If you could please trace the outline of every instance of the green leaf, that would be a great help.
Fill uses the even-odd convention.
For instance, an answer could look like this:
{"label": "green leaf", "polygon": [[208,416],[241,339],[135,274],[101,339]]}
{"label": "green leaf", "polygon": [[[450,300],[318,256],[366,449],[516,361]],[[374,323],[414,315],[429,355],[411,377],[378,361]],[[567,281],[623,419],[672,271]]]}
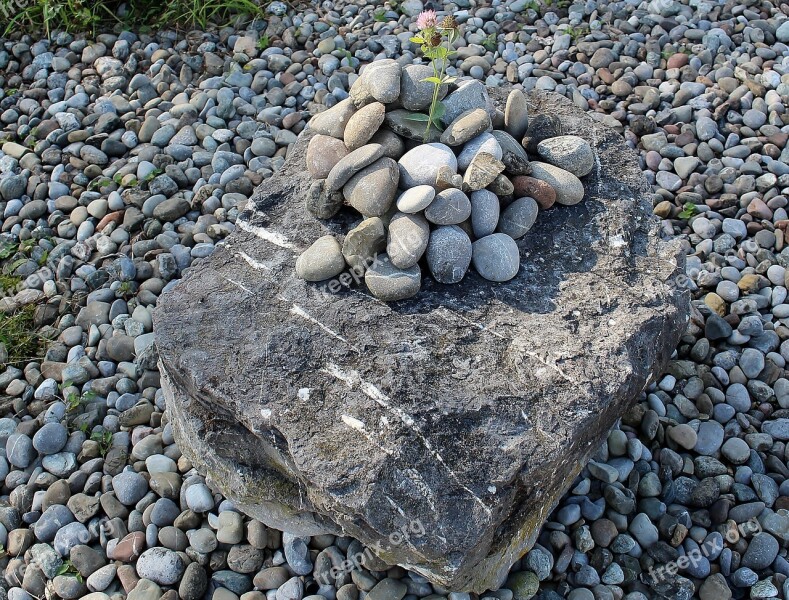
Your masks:
{"label": "green leaf", "polygon": [[442,83],[440,79],[438,77],[434,76],[430,76],[421,80],[423,82],[428,82],[436,84],[434,85],[439,85]]}
{"label": "green leaf", "polygon": [[441,101],[437,102],[433,110],[433,113],[434,119],[436,118],[440,119],[445,113],[445,106]]}
{"label": "green leaf", "polygon": [[420,122],[429,122],[429,116],[425,114],[421,113],[412,113],[404,117],[408,120]]}
{"label": "green leaf", "polygon": [[60,566],[56,572],[57,575],[62,575],[68,572],[69,568],[69,564],[65,563]]}
{"label": "green leaf", "polygon": [[436,50],[437,50],[437,54],[438,58],[444,59],[448,56],[449,50],[443,46],[439,46]]}
{"label": "green leaf", "polygon": [[696,205],[691,202],[684,203],[683,209],[678,215],[678,217],[685,220],[689,219],[693,216],[698,212]]}
{"label": "green leaf", "polygon": [[410,41],[414,43],[420,44],[424,44],[425,40],[419,35],[417,35],[410,38]]}
{"label": "green leaf", "polygon": [[438,58],[437,53],[438,49],[425,45],[421,48],[424,55],[432,60]]}
{"label": "green leaf", "polygon": [[444,84],[448,84],[446,85],[453,83],[457,80],[457,77],[451,76],[445,76],[442,82]]}
{"label": "green leaf", "polygon": [[0,259],[6,259],[13,255],[17,251],[17,246],[10,242],[4,242],[0,247]]}
{"label": "green leaf", "polygon": [[440,118],[434,117],[432,123],[435,128],[440,132],[443,132],[443,128],[441,123]]}
{"label": "green leaf", "polygon": [[10,270],[12,273],[19,267],[27,263],[27,259],[26,258],[22,258],[15,261],[11,264]]}

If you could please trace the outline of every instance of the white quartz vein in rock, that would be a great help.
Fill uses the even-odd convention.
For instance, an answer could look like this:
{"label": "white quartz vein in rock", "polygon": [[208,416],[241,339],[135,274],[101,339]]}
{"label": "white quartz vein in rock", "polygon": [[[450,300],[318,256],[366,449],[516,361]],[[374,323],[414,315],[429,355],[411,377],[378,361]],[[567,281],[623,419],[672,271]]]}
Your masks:
{"label": "white quartz vein in rock", "polygon": [[442,465],[454,482],[471,496],[476,503],[480,505],[487,515],[492,515],[490,508],[469,488],[461,482],[457,476],[446,463],[441,455],[435,450],[416,425],[413,418],[400,408],[391,405],[389,397],[373,384],[363,380],[355,370],[346,371],[342,370],[336,364],[329,363],[322,371],[331,375],[344,382],[351,388],[358,384],[362,392],[372,399],[382,407],[397,416],[416,436],[437,462]]}
{"label": "white quartz vein in rock", "polygon": [[363,422],[355,418],[348,415],[342,415],[341,418],[346,425],[352,429],[360,433],[372,444],[390,456],[394,454],[392,450],[386,448],[375,440],[370,432],[368,432]]}
{"label": "white quartz vein in rock", "polygon": [[555,371],[562,377],[566,380],[574,383],[573,379],[568,376],[555,362],[550,362],[531,351],[526,351],[526,354],[531,357],[538,361],[547,367]]}
{"label": "white quartz vein in rock", "polygon": [[360,350],[352,344],[345,338],[322,323],[308,313],[302,308],[295,304],[294,303],[290,311],[290,312],[316,325],[333,337],[347,344],[351,349],[360,354]]}
{"label": "white quartz vein in rock", "polygon": [[253,292],[242,284],[232,279],[225,277],[226,281],[234,285],[250,294],[254,293]]}
{"label": "white quartz vein in rock", "polygon": [[245,230],[270,243],[283,248],[291,250],[295,250],[295,247],[286,237],[279,233],[267,230],[265,228],[253,225],[245,221],[239,220],[236,225]]}
{"label": "white quartz vein in rock", "polygon": [[256,260],[243,251],[239,251],[237,254],[248,264],[253,268],[259,270],[271,271],[270,267]]}

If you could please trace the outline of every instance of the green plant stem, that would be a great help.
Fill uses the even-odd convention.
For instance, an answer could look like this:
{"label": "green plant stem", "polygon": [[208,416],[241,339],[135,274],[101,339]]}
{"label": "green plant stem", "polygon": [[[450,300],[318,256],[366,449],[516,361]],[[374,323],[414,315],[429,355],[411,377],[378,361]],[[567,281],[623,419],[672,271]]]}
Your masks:
{"label": "green plant stem", "polygon": [[[447,55],[443,60],[442,58],[440,73],[436,65],[436,60],[431,61],[435,76],[442,82],[444,78],[446,63],[448,61],[454,36],[454,31],[451,31],[448,36],[447,41]],[[433,97],[431,103],[429,114],[429,118],[424,140],[426,143],[429,138],[430,127],[433,125],[434,112],[438,102],[438,97],[442,83],[439,83],[434,85]]]}

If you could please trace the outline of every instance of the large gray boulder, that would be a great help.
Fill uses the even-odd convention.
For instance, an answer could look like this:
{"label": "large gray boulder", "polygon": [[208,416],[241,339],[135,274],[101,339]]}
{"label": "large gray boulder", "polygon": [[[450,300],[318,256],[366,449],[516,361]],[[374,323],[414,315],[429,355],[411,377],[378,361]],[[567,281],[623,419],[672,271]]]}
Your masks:
{"label": "large gray boulder", "polygon": [[[260,187],[234,233],[161,300],[154,319],[167,410],[180,450],[213,485],[245,512],[271,526],[305,536],[331,532],[355,536],[388,563],[402,565],[449,589],[481,592],[502,585],[510,566],[532,545],[542,523],[614,423],[667,362],[688,319],[688,295],[676,281],[684,263],[678,246],[660,240],[636,156],[617,134],[589,118],[561,96],[534,92],[529,98],[533,113],[559,115],[564,131],[588,139],[596,153],[596,166],[585,179],[586,201],[541,212],[535,227],[520,242],[521,272],[510,282],[495,285],[470,272],[460,285],[442,285],[425,276],[421,292],[412,300],[388,304],[372,298],[363,286],[337,292],[294,276],[295,257],[323,234],[347,232],[347,222],[315,220],[303,207],[310,182],[305,165],[307,133],[302,135],[282,169]],[[500,108],[504,95],[491,92]]]}

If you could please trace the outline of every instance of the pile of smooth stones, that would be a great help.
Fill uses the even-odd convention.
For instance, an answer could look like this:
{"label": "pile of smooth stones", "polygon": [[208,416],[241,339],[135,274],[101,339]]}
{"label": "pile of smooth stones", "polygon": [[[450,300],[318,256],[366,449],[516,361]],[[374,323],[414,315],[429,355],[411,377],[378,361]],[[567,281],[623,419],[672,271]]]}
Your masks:
{"label": "pile of smooth stones", "polygon": [[[493,282],[506,282],[517,275],[520,265],[518,241],[534,226],[540,210],[581,202],[585,192],[580,178],[592,171],[596,161],[590,144],[578,136],[562,135],[557,116],[541,115],[529,118],[527,96],[519,89],[511,90],[503,112],[495,108],[483,83],[471,78],[438,90],[444,113],[439,117],[443,130],[426,126],[435,86],[423,80],[434,75],[431,65],[401,65],[389,59],[370,63],[350,88],[350,97],[312,118],[308,128],[316,134],[309,141],[305,163],[314,181],[308,193],[307,208],[317,219],[330,219],[348,205],[363,217],[341,240],[330,234],[319,239],[296,260],[296,276],[311,282],[331,280],[345,285],[362,277],[369,291],[380,300],[395,301],[412,297],[421,290],[423,268],[440,284],[458,284],[472,267],[481,277]],[[529,161],[529,154],[538,156],[540,161]]]}

